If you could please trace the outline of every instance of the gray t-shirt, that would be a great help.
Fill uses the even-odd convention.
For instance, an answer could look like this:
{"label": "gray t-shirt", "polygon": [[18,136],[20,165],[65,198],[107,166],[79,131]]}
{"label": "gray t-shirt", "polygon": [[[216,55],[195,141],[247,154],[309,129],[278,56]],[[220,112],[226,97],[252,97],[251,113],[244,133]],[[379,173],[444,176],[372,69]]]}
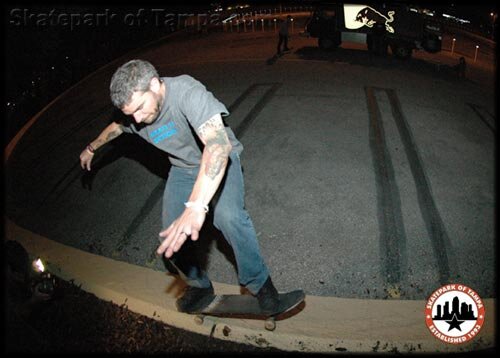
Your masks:
{"label": "gray t-shirt", "polygon": [[[204,85],[189,75],[182,75],[175,77],[163,77],[162,79],[166,87],[165,97],[159,117],[154,123],[148,125],[133,123],[129,126],[123,126],[124,132],[137,134],[150,143],[168,153],[171,164],[178,167],[192,168],[200,165],[202,153],[201,142],[196,136],[197,131],[200,126],[216,114],[227,116],[229,113],[226,107],[209,92]],[[233,147],[232,152],[242,153],[243,148],[242,144],[236,138],[230,127],[225,127],[229,139]]]}

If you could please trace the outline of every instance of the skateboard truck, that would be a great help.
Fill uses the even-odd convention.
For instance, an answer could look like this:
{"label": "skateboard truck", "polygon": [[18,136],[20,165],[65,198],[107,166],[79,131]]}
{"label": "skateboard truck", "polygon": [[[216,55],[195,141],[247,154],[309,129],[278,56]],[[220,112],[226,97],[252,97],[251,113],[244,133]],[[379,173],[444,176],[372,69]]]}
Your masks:
{"label": "skateboard truck", "polygon": [[[269,317],[265,319],[264,328],[269,331],[274,331],[276,328],[276,318],[274,317]],[[194,320],[196,324],[201,325],[204,323],[205,317],[209,314],[199,314],[195,316]]]}

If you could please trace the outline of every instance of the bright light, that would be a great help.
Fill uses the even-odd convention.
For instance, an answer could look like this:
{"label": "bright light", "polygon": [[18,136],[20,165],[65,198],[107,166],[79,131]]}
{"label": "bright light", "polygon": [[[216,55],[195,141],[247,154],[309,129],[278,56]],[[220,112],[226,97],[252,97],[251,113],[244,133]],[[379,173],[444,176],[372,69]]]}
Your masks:
{"label": "bright light", "polygon": [[410,11],[415,11],[413,12],[421,13],[428,16],[432,16],[431,17],[435,15],[434,11],[433,11],[429,9],[425,8],[419,9],[421,10],[414,8],[410,8]]}
{"label": "bright light", "polygon": [[45,268],[40,258],[39,258],[33,262],[33,268],[38,272],[44,272],[45,270]]}
{"label": "bright light", "polygon": [[234,14],[232,15],[226,19],[221,22],[226,23],[230,21],[238,15]]}
{"label": "bright light", "polygon": [[458,18],[454,16],[447,14],[443,13],[442,16],[446,18],[448,18],[463,24],[466,23],[470,23],[470,21],[465,19]]}

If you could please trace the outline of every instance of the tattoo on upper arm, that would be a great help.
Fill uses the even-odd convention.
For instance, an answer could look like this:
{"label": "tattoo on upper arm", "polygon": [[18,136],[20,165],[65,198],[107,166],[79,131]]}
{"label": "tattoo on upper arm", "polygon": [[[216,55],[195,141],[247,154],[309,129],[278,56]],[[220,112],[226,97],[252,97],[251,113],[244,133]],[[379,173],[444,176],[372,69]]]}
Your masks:
{"label": "tattoo on upper arm", "polygon": [[198,131],[202,140],[205,142],[205,147],[207,151],[208,159],[206,166],[205,173],[209,178],[214,179],[218,176],[226,165],[228,160],[228,156],[231,149],[231,145],[228,138],[222,121],[220,117],[217,116],[212,118],[199,127]]}
{"label": "tattoo on upper arm", "polygon": [[207,137],[211,135],[212,133],[213,132],[220,129],[224,129],[224,124],[222,123],[222,119],[218,116],[214,116],[200,126],[198,130],[200,136],[203,140],[207,140]]}

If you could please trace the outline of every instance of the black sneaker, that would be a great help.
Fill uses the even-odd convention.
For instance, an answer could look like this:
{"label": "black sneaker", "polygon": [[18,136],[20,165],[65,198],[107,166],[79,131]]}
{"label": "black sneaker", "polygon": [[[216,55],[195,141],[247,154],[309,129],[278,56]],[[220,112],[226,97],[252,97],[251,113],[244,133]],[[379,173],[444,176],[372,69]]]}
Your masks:
{"label": "black sneaker", "polygon": [[183,296],[176,301],[176,304],[179,311],[188,313],[190,312],[194,312],[203,308],[209,304],[214,298],[214,290],[211,284],[209,288],[199,288],[191,286],[188,286],[185,291]]}
{"label": "black sneaker", "polygon": [[259,291],[256,296],[258,300],[260,306],[264,313],[273,313],[278,311],[280,302],[279,298],[279,294],[274,286],[270,277],[268,278],[262,287]]}

